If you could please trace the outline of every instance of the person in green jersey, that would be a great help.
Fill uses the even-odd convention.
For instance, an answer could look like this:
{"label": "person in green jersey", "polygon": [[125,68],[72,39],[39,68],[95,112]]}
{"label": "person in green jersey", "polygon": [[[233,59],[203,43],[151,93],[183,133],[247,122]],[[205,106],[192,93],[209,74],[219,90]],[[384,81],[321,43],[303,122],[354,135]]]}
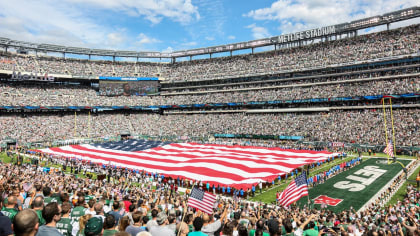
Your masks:
{"label": "person in green jersey", "polygon": [[84,215],[85,215],[86,209],[88,208],[85,208],[85,199],[83,195],[80,195],[78,198],[76,207],[72,210],[71,215],[71,220],[75,222],[78,222],[80,217]]}
{"label": "person in green jersey", "polygon": [[14,196],[9,196],[4,202],[5,206],[2,210],[3,215],[7,216],[13,223],[13,220],[15,216],[18,212],[15,208],[15,207],[17,203],[17,198]]}
{"label": "person in green jersey", "polygon": [[319,233],[318,230],[315,230],[315,226],[316,226],[314,221],[310,221],[308,225],[309,229],[308,229],[303,232],[303,236],[318,236]]}
{"label": "person in green jersey", "polygon": [[60,198],[58,194],[55,194],[53,195],[50,187],[46,186],[43,188],[44,204],[45,205],[46,205],[51,202],[56,202],[60,204],[61,202]]}
{"label": "person in green jersey", "polygon": [[14,217],[13,226],[13,230],[15,234],[15,236],[32,236],[36,235],[37,232],[39,227],[39,221],[38,216],[34,210],[32,209],[26,209],[22,211],[21,211]]}
{"label": "person in green jersey", "polygon": [[39,226],[41,226],[45,224],[46,222],[44,218],[42,216],[42,211],[44,207],[44,203],[43,198],[44,200],[43,196],[36,196],[32,203],[33,211],[34,209],[37,214],[39,219]]}
{"label": "person in green jersey", "polygon": [[103,236],[111,236],[118,232],[115,228],[117,226],[116,224],[116,220],[114,216],[113,215],[109,215],[105,218],[104,222],[104,226]]}
{"label": "person in green jersey", "polygon": [[71,236],[72,234],[72,225],[73,221],[70,218],[71,204],[68,202],[64,202],[61,207],[62,216],[60,221],[57,222],[56,227],[60,233],[61,233],[65,236]]}

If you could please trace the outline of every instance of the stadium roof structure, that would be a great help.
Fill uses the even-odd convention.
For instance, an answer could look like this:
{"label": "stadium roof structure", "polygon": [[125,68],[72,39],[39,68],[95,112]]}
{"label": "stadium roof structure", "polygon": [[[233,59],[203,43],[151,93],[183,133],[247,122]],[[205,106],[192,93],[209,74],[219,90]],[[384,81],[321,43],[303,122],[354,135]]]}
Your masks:
{"label": "stadium roof structure", "polygon": [[95,49],[75,47],[71,47],[49,44],[40,44],[15,40],[7,38],[0,37],[0,47],[6,48],[15,48],[21,50],[29,50],[37,52],[48,52],[76,54],[80,55],[121,57],[142,58],[172,58],[189,57],[208,54],[211,56],[214,53],[229,52],[246,49],[252,49],[260,47],[271,46],[285,45],[293,43],[299,43],[302,41],[317,39],[357,32],[357,30],[383,25],[410,19],[420,17],[420,6],[413,7],[387,13],[382,15],[374,16],[345,23],[299,32],[266,38],[249,41],[188,50],[184,50],[168,53],[152,51],[125,51],[101,49]]}

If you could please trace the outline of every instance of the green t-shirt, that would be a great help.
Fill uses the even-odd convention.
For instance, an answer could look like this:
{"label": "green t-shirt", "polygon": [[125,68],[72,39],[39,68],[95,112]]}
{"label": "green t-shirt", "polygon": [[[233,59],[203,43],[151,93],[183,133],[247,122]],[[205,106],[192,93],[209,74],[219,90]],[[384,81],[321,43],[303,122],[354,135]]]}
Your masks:
{"label": "green t-shirt", "polygon": [[85,215],[86,208],[85,208],[82,206],[78,206],[76,207],[72,210],[71,215],[70,217],[72,221],[79,222],[80,217]]}
{"label": "green t-shirt", "polygon": [[[346,232],[348,228],[348,225],[346,224],[339,224],[338,227],[343,227]],[[383,224],[381,225],[385,225],[384,224],[382,221]]]}
{"label": "green t-shirt", "polygon": [[3,214],[4,215],[8,217],[9,217],[9,218],[13,223],[13,220],[15,216],[18,212],[16,209],[12,208],[3,208],[3,210],[1,211]]}
{"label": "green t-shirt", "polygon": [[51,202],[57,202],[59,205],[61,202],[59,197],[57,197],[50,196],[45,198],[44,199],[44,205],[46,205]]}
{"label": "green t-shirt", "polygon": [[[256,229],[255,231],[255,229],[251,229],[249,232],[249,236],[254,236],[255,234]],[[269,233],[263,232],[263,236],[269,236]]]}
{"label": "green t-shirt", "polygon": [[56,223],[56,226],[57,230],[65,236],[71,236],[72,234],[72,223],[73,223],[71,219],[69,218],[61,218],[61,220]]}
{"label": "green t-shirt", "polygon": [[42,216],[42,210],[36,210],[37,216],[38,214],[39,222],[39,226],[46,224],[46,222],[44,218]]}
{"label": "green t-shirt", "polygon": [[305,230],[303,233],[303,236],[318,236],[319,232],[317,230],[313,229],[307,229],[309,230]]}
{"label": "green t-shirt", "polygon": [[103,236],[113,236],[114,234],[118,232],[118,231],[114,229],[115,230],[107,230],[109,229],[105,230],[104,229]]}

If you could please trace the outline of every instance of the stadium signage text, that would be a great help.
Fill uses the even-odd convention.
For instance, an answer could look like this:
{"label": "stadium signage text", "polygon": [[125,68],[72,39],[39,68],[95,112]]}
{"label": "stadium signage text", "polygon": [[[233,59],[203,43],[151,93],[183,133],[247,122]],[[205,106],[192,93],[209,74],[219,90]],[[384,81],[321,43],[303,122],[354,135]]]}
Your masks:
{"label": "stadium signage text", "polygon": [[27,74],[20,72],[13,71],[11,78],[12,80],[16,80],[25,81],[23,80],[30,81],[54,81],[54,77],[52,76],[48,76],[47,72],[45,75],[38,75],[37,73],[33,74],[34,73]]}
{"label": "stadium signage text", "polygon": [[329,27],[324,27],[293,33],[278,36],[277,41],[277,43],[283,43],[295,41],[302,40],[324,36],[332,34],[335,34],[336,32],[335,26],[327,26]]}
{"label": "stadium signage text", "polygon": [[346,177],[348,179],[352,181],[341,181],[334,184],[334,187],[340,189],[347,189],[352,192],[357,192],[362,190],[367,186],[371,184],[388,170],[379,169],[379,167],[377,166],[366,166],[362,169],[357,171],[353,174]]}

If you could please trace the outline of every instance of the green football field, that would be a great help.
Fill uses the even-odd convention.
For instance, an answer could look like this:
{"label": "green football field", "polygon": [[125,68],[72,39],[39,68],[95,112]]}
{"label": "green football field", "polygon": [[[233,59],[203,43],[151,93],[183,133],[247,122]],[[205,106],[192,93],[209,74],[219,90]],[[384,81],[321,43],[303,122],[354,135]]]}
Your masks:
{"label": "green football field", "polygon": [[[386,159],[379,159],[374,158],[365,160],[359,165],[337,175],[329,179],[324,183],[320,184],[309,190],[309,197],[311,200],[318,199],[314,204],[317,209],[321,209],[321,204],[315,204],[323,199],[336,206],[327,205],[327,209],[333,210],[334,212],[338,212],[349,209],[352,206],[355,210],[359,209],[377,193],[402,170],[402,166],[397,163],[389,164],[388,166]],[[301,206],[308,203],[308,197],[304,197],[297,202]],[[399,160],[403,165],[407,165],[411,161],[407,160]]]}

